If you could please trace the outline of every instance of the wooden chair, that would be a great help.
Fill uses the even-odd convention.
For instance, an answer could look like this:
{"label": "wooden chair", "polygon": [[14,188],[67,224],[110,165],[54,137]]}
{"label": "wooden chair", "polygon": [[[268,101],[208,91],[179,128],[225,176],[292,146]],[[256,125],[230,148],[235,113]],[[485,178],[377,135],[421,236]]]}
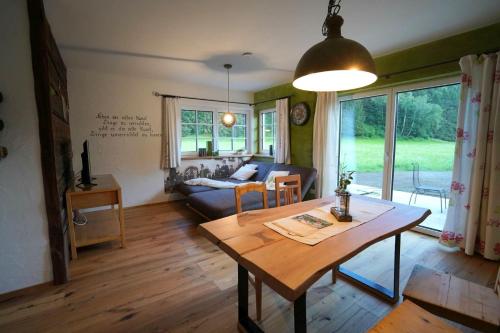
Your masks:
{"label": "wooden chair", "polygon": [[267,191],[265,183],[248,183],[236,186],[235,189],[236,213],[242,213],[242,206],[241,197],[245,194],[251,192],[258,192],[262,193],[263,202],[263,208],[266,209],[268,208],[268,200]]}
{"label": "wooden chair", "polygon": [[438,316],[454,321],[483,332],[500,332],[500,298],[494,293],[493,289],[482,286],[446,273],[433,270],[416,264],[403,292],[403,298],[411,301],[430,312]]}
{"label": "wooden chair", "polygon": [[291,175],[287,176],[283,176],[275,177],[275,185],[276,207],[281,206],[281,193],[283,193],[284,201],[284,205],[294,204],[294,195],[295,193],[298,202],[302,202],[301,187],[301,180],[300,175]]}
{"label": "wooden chair", "polygon": [[[234,187],[235,188],[236,213],[242,213],[242,206],[241,197],[245,194],[251,192],[258,192],[262,193],[262,200],[263,208],[266,209],[268,208],[268,198],[267,191],[265,183],[248,183]],[[262,307],[262,280],[256,277],[253,278],[249,276],[249,280],[252,285],[255,289],[256,299],[256,316],[257,320],[261,321]]]}

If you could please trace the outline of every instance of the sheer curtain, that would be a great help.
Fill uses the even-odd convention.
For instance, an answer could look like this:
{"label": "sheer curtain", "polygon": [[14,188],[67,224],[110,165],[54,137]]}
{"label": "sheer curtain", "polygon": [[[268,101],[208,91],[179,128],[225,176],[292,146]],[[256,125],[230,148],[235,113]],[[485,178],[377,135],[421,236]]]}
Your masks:
{"label": "sheer curtain", "polygon": [[338,161],[340,110],[336,92],[318,92],[314,119],[313,136],[313,165],[318,171],[316,183],[316,196],[321,197],[333,195],[337,185]]}
{"label": "sheer curtain", "polygon": [[481,253],[486,259],[500,260],[500,58],[499,53],[492,55],[483,55],[479,57],[472,55],[461,58],[460,63],[462,72],[461,97],[457,123],[457,137],[451,189],[450,194],[450,203],[443,232],[440,239],[441,243],[452,246],[459,246],[465,249],[465,253],[471,255],[475,252]]}
{"label": "sheer curtain", "polygon": [[161,143],[161,169],[179,168],[181,161],[180,145],[181,143],[180,114],[180,106],[178,98],[162,97],[161,107],[162,111]]}
{"label": "sheer curtain", "polygon": [[290,164],[291,162],[290,146],[289,125],[289,107],[288,109],[289,102],[288,98],[276,100],[276,123],[275,154],[275,163],[283,163]]}

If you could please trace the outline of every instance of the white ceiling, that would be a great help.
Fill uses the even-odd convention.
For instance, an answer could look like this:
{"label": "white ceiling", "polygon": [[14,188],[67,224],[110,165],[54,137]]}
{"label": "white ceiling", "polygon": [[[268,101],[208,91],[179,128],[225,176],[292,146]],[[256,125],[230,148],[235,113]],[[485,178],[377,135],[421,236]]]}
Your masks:
{"label": "white ceiling", "polygon": [[[81,67],[104,71],[118,72],[158,79],[166,79],[225,88],[226,78],[222,65],[227,62],[232,63],[231,88],[235,90],[254,91],[291,81],[296,63],[308,48],[322,39],[321,29],[329,0],[85,0],[45,0],[46,13],[58,44],[68,67]],[[340,14],[345,18],[343,35],[362,43],[376,56],[385,54],[500,21],[500,0],[343,0]],[[252,56],[242,57],[241,52],[252,51]]]}

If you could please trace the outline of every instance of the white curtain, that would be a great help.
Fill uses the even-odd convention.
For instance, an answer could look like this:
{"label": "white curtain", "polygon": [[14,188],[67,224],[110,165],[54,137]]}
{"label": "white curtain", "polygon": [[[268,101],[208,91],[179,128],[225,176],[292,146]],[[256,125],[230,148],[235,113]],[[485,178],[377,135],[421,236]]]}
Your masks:
{"label": "white curtain", "polygon": [[324,197],[329,195],[333,195],[337,186],[338,160],[340,110],[336,92],[318,92],[314,119],[313,136],[313,167],[317,169],[316,192],[317,197]]}
{"label": "white curtain", "polygon": [[465,249],[465,253],[471,255],[479,251],[486,259],[500,260],[500,58],[499,53],[492,55],[483,55],[479,57],[472,55],[461,58],[460,63],[462,74],[460,104],[457,122],[457,136],[449,207],[443,232],[440,239],[441,243],[452,246],[459,246]]}
{"label": "white curtain", "polygon": [[181,145],[180,110],[179,98],[163,97],[162,100],[162,111],[161,144],[161,169],[179,168],[181,162],[180,143]]}
{"label": "white curtain", "polygon": [[289,164],[291,163],[290,144],[288,107],[289,103],[288,98],[283,99],[276,100],[276,117],[275,121],[276,123],[275,154],[275,163],[284,163]]}

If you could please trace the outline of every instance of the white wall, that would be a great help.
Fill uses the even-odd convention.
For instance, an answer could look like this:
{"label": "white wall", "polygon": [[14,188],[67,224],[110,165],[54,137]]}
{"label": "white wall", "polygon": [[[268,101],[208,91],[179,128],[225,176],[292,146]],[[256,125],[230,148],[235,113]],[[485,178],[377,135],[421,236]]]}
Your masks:
{"label": "white wall", "polygon": [[[164,192],[164,173],[160,168],[160,137],[90,137],[91,131],[97,128],[102,121],[95,117],[99,113],[118,116],[131,115],[146,116],[152,125],[153,132],[160,133],[161,119],[161,99],[152,95],[152,90],[172,94],[226,100],[226,90],[163,80],[157,80],[79,68],[68,69],[68,81],[70,112],[70,120],[74,159],[74,172],[81,171],[81,158],[82,144],[85,139],[89,139],[91,150],[92,173],[97,174],[112,173],[122,186],[123,197],[125,206],[130,206],[163,201],[173,198]],[[251,93],[231,92],[231,99],[249,102],[254,98]]]}
{"label": "white wall", "polygon": [[52,274],[48,235],[48,226],[46,217],[41,166],[37,111],[35,99],[30,48],[28,15],[26,1],[8,0],[2,2],[0,13],[0,90],[4,96],[4,101],[0,105],[0,117],[5,123],[5,128],[0,133],[0,145],[6,146],[9,151],[8,157],[0,161],[0,294],[51,280]]}

